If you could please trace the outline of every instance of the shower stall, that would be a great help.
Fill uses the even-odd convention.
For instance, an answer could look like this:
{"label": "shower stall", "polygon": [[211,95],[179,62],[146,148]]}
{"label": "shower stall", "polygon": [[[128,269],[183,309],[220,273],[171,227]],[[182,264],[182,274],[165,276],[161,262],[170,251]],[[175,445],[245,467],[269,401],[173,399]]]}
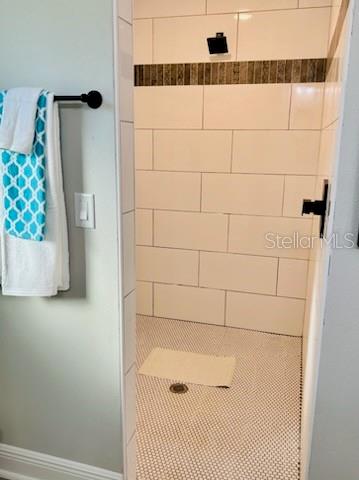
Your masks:
{"label": "shower stall", "polygon": [[[192,0],[187,2],[134,0],[133,21],[119,17],[120,50],[133,29],[134,89],[134,111],[131,120],[134,128],[135,168],[126,176],[124,201],[130,205],[123,214],[125,251],[134,258],[134,230],[136,234],[136,272],[127,291],[127,336],[132,338],[126,374],[130,402],[137,382],[137,414],[131,406],[129,439],[137,442],[137,480],[166,480],[191,478],[224,480],[270,478],[278,480],[306,479],[321,330],[321,303],[331,247],[320,238],[329,234],[324,189],[333,201],[334,168],[338,147],[341,95],[352,7],[348,1],[316,0],[254,1]],[[232,385],[227,390],[189,383],[187,392],[179,396],[169,390],[173,380],[136,374],[134,311],[137,315],[137,369],[156,348],[236,358],[236,366]],[[132,78],[132,69],[124,60],[120,81]],[[127,121],[121,122],[121,138],[126,138]],[[130,100],[123,95],[123,105]]]}

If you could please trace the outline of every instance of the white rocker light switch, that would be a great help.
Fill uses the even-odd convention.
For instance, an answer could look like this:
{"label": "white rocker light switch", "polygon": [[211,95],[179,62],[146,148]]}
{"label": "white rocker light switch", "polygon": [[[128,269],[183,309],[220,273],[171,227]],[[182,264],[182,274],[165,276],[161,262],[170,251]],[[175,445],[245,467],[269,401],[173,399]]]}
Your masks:
{"label": "white rocker light switch", "polygon": [[91,229],[95,229],[95,209],[94,194],[75,193],[75,223],[77,227]]}

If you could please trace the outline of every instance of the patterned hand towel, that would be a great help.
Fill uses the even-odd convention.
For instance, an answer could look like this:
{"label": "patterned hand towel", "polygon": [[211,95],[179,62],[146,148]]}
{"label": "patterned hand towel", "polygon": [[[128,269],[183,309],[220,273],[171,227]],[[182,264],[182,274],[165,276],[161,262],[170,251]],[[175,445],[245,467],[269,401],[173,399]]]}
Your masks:
{"label": "patterned hand towel", "polygon": [[[5,226],[1,225],[0,274],[1,279],[2,295],[44,297],[56,295],[59,291],[69,289],[69,257],[66,214],[64,194],[60,142],[60,133],[58,103],[54,102],[54,96],[51,92],[47,94],[46,147],[46,233],[44,241],[31,241],[9,235],[3,230]],[[3,190],[0,183],[0,197],[1,199]]]}
{"label": "patterned hand towel", "polygon": [[[35,126],[35,134],[32,151],[29,156],[9,150],[0,150],[0,159],[2,163],[2,180],[4,192],[4,221],[5,231],[12,236],[27,240],[43,241],[45,236],[46,210],[46,182],[45,173],[46,151],[46,129],[47,97],[48,93],[43,91],[38,99]],[[0,124],[3,116],[3,108],[6,91],[0,91]]]}

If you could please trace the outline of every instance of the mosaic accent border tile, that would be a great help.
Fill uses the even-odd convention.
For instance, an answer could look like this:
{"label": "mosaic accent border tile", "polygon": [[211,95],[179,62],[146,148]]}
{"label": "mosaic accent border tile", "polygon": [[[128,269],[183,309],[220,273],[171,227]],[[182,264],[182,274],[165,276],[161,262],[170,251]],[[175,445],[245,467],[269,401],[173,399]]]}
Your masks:
{"label": "mosaic accent border tile", "polygon": [[313,59],[276,60],[254,61],[218,62],[172,64],[157,64],[135,65],[135,86],[170,86],[193,85],[256,84],[281,83],[305,83],[324,82],[327,68],[327,58]]}

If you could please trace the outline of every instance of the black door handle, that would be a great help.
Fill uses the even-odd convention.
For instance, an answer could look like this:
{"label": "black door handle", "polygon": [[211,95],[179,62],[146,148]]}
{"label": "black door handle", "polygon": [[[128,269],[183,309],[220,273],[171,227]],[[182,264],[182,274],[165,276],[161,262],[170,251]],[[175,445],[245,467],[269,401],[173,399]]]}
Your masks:
{"label": "black door handle", "polygon": [[322,200],[314,200],[314,201],[306,199],[303,200],[302,215],[307,214],[312,214],[321,216],[320,229],[320,238],[323,238],[325,222],[326,213],[327,209],[328,191],[329,185],[328,180],[324,180],[323,195]]}

